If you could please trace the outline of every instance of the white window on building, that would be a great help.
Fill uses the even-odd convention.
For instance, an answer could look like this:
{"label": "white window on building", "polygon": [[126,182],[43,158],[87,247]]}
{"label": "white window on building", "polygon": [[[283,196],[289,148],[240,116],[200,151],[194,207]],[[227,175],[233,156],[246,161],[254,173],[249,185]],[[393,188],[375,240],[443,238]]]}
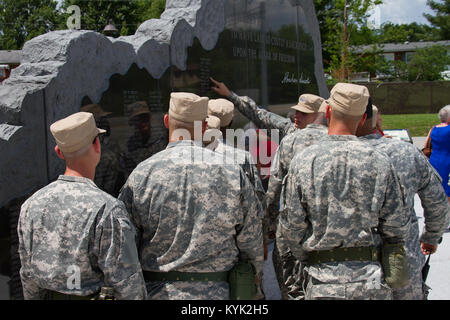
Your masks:
{"label": "white window on building", "polygon": [[6,73],[8,69],[9,71],[9,66],[7,65],[0,64],[0,78],[2,78],[6,77]]}
{"label": "white window on building", "polygon": [[383,55],[386,61],[394,61],[395,59],[395,54],[393,53],[384,53]]}
{"label": "white window on building", "polygon": [[410,62],[415,54],[415,52],[406,52],[405,55],[405,62],[408,63]]}

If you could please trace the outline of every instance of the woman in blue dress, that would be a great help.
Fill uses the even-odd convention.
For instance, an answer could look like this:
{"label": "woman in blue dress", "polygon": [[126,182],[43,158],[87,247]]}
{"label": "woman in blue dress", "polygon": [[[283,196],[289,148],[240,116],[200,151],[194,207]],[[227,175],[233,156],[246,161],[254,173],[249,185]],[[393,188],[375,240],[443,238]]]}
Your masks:
{"label": "woman in blue dress", "polygon": [[437,125],[430,130],[429,137],[431,140],[432,152],[430,158],[430,162],[442,178],[443,182],[442,184],[450,203],[450,188],[449,184],[450,166],[450,105],[448,105],[439,110],[439,116],[441,124]]}

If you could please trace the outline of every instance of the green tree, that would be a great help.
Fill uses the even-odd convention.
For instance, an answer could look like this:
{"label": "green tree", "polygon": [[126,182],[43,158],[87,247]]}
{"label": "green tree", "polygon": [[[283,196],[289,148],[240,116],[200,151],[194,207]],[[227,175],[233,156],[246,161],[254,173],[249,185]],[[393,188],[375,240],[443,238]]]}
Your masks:
{"label": "green tree", "polygon": [[[374,38],[374,33],[367,27],[367,23],[369,16],[369,11],[373,6],[381,4],[383,0],[314,0],[315,4],[320,26],[324,52],[325,70],[333,74],[333,76],[341,81],[347,79],[351,71],[352,64],[354,61],[352,54],[348,49],[349,45],[361,43],[361,38]],[[357,35],[361,29],[363,33],[363,37]]]}
{"label": "green tree", "polygon": [[438,1],[428,0],[427,3],[436,14],[435,16],[428,14],[424,14],[424,15],[432,25],[438,27],[440,30],[441,40],[450,40],[450,0],[444,0]]}
{"label": "green tree", "polygon": [[370,74],[379,73],[386,74],[390,74],[391,69],[392,67],[390,63],[386,60],[382,54],[382,52],[376,44],[374,44],[367,50],[363,52],[358,54],[354,53],[350,55],[350,59],[349,64],[352,71],[357,72],[369,72]]}
{"label": "green tree", "polygon": [[25,42],[37,36],[53,30],[56,30],[61,23],[61,18],[56,9],[57,3],[55,0],[0,0],[0,49],[5,50],[20,50]]}
{"label": "green tree", "polygon": [[433,81],[442,79],[441,72],[445,71],[450,63],[450,56],[448,56],[446,47],[439,45],[434,45],[434,46],[417,50],[416,53],[408,64],[408,81],[416,81],[420,80],[425,81]]}
{"label": "green tree", "polygon": [[[140,24],[147,20],[154,18],[159,18],[162,13],[165,9],[166,0],[99,0],[94,1],[78,0],[64,0],[62,7],[63,9],[67,8],[71,5],[76,5],[80,7],[81,11],[81,25],[82,29],[101,32],[111,19],[122,36],[134,34]],[[66,20],[69,16],[68,14],[64,14]]]}
{"label": "green tree", "polygon": [[[98,0],[94,1],[76,0],[64,0],[61,7],[65,10],[72,5],[77,5],[81,11],[81,29],[102,32],[106,25],[108,25],[111,20],[118,30],[120,35],[124,36],[134,34],[139,24],[138,3],[133,0],[124,1]],[[64,22],[69,16],[69,14],[64,13]]]}
{"label": "green tree", "polygon": [[167,0],[139,0],[137,4],[138,5],[139,19],[141,23],[147,20],[152,19],[156,19],[160,18],[161,15],[165,9],[166,1]]}
{"label": "green tree", "polygon": [[353,41],[352,45],[366,45],[378,43],[403,43],[407,41],[411,42],[428,41],[435,41],[440,39],[439,33],[439,29],[425,24],[417,24],[416,22],[408,24],[395,24],[390,22],[386,22],[377,30],[370,30],[369,34],[364,27],[354,31]]}

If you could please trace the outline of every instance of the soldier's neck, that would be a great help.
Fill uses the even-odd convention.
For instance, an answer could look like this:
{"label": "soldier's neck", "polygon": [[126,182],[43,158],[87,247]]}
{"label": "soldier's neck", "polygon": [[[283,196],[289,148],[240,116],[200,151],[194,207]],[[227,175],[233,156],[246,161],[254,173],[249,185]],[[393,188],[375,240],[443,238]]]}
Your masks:
{"label": "soldier's neck", "polygon": [[330,123],[328,133],[330,135],[355,135],[356,133],[357,125],[349,124],[348,123],[335,121],[336,122],[330,121]]}
{"label": "soldier's neck", "polygon": [[191,130],[183,128],[182,131],[170,130],[169,128],[169,143],[186,140],[197,140],[194,138],[198,138],[200,139],[196,139],[201,141],[202,136],[198,137],[195,137],[194,130]]}
{"label": "soldier's neck", "polygon": [[93,180],[94,180],[95,174],[95,166],[94,168],[80,167],[75,166],[71,165],[73,166],[66,166],[66,169],[64,175],[68,176],[81,177],[87,178]]}

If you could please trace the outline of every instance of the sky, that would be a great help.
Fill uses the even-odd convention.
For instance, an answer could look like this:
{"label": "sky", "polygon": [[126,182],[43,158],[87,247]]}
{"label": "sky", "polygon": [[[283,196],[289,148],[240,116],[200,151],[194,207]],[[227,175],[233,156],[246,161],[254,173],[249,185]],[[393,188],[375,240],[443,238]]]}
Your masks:
{"label": "sky", "polygon": [[384,0],[382,5],[379,5],[375,12],[371,17],[375,24],[381,24],[389,21],[398,24],[409,23],[416,22],[420,24],[429,24],[427,19],[423,15],[423,13],[427,13],[435,15],[434,13],[427,4],[427,0]]}

